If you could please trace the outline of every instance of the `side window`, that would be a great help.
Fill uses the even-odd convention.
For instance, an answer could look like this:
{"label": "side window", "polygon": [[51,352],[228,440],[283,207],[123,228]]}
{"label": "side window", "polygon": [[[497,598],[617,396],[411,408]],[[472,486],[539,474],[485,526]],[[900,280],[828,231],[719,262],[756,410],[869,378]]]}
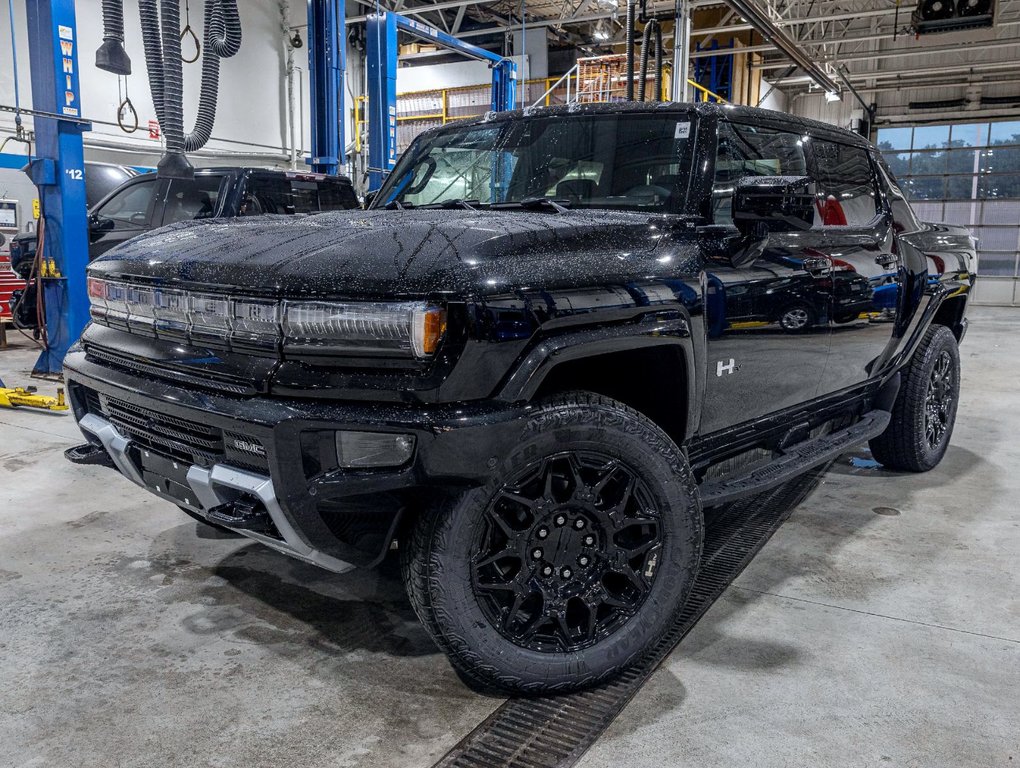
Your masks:
{"label": "side window", "polygon": [[192,180],[175,179],[171,181],[165,208],[163,223],[166,225],[181,221],[214,217],[218,208],[218,201],[225,177],[221,175],[196,175]]}
{"label": "side window", "polygon": [[719,124],[719,133],[712,193],[713,220],[715,224],[732,225],[732,198],[737,180],[747,176],[807,176],[807,162],[802,138],[799,134],[772,129],[725,122]]}
{"label": "side window", "polygon": [[284,177],[254,176],[249,180],[244,200],[241,207],[240,215],[283,214],[297,214],[356,208],[359,204],[352,188],[344,183],[329,179],[293,179]]}
{"label": "side window", "polygon": [[96,216],[113,221],[115,230],[144,228],[149,222],[158,181],[155,177],[133,184],[122,189],[112,197],[96,211]]}
{"label": "side window", "polygon": [[815,169],[813,176],[816,181],[816,227],[838,226],[863,227],[873,220],[878,210],[878,200],[873,173],[866,148],[813,139],[811,143]]}

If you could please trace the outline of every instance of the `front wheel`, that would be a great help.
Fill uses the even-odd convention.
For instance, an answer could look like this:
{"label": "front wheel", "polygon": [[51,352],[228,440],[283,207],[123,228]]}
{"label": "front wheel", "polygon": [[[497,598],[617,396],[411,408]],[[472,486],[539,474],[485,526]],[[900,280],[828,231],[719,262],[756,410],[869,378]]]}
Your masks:
{"label": "front wheel", "polygon": [[571,690],[602,681],[639,660],[672,626],[693,583],[702,544],[702,517],[696,489],[684,457],[666,434],[639,413],[613,400],[589,393],[573,393],[541,405],[526,425],[513,452],[505,457],[485,486],[466,491],[418,519],[402,558],[409,597],[420,619],[462,677],[478,687],[524,692]]}
{"label": "front wheel", "polygon": [[902,372],[902,383],[892,410],[892,418],[886,431],[869,443],[874,458],[887,468],[918,472],[930,470],[940,462],[948,447],[955,422],[960,386],[960,362],[957,342],[951,331],[945,326],[935,325],[930,327],[911,360]]}

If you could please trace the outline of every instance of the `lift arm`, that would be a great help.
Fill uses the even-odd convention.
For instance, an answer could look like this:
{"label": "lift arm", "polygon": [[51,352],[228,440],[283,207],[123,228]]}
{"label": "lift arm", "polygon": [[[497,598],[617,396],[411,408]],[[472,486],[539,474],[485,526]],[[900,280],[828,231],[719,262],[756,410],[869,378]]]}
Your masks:
{"label": "lift arm", "polygon": [[395,166],[397,157],[397,113],[396,80],[398,51],[397,32],[402,31],[473,58],[489,62],[493,72],[491,109],[496,112],[513,109],[515,101],[516,65],[513,61],[474,45],[462,41],[436,28],[393,12],[368,15],[366,22],[366,49],[368,84],[369,166],[369,190],[379,189],[385,177]]}

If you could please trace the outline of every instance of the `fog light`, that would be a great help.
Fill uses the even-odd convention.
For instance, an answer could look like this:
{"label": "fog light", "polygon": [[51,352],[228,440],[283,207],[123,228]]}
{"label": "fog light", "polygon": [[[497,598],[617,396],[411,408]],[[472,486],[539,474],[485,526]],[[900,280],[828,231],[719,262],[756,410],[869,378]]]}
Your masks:
{"label": "fog light", "polygon": [[339,466],[347,468],[386,467],[395,467],[406,463],[413,454],[415,439],[413,435],[354,431],[337,431],[336,436],[336,446]]}

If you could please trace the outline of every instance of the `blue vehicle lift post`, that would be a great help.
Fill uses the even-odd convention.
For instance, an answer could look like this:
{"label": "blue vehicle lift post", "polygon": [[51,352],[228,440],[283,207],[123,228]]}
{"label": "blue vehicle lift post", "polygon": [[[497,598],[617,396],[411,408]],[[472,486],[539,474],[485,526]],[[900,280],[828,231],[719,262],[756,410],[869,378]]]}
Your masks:
{"label": "blue vehicle lift post", "polygon": [[44,277],[42,297],[45,304],[48,347],[38,358],[33,374],[59,374],[67,350],[78,338],[89,318],[86,272],[88,261],[88,227],[84,177],[83,132],[91,129],[91,124],[81,118],[77,52],[78,48],[74,0],[37,0],[26,3],[37,157],[30,162],[29,173],[39,192],[44,221],[43,236],[44,258],[55,263],[57,277]]}
{"label": "blue vehicle lift post", "polygon": [[392,12],[368,15],[366,23],[366,40],[369,147],[369,191],[377,190],[386,176],[395,166],[397,158],[397,112],[396,81],[398,50],[397,33],[402,31],[473,58],[489,62],[492,69],[492,111],[506,111],[514,108],[516,93],[516,64],[511,60],[461,40],[432,26]]}
{"label": "blue vehicle lift post", "polygon": [[335,174],[346,164],[343,113],[343,94],[346,51],[345,14],[340,0],[307,0],[309,77],[311,97],[311,156],[307,161],[315,172]]}

